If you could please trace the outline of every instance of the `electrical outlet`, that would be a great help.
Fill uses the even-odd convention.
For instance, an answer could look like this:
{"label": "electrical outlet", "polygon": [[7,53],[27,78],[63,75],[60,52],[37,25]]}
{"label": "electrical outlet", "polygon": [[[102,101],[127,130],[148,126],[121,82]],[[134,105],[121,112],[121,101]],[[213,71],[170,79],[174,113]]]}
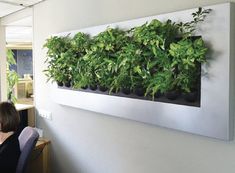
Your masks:
{"label": "electrical outlet", "polygon": [[40,116],[49,120],[52,120],[52,113],[46,110],[40,109],[39,111],[38,109],[39,116]]}

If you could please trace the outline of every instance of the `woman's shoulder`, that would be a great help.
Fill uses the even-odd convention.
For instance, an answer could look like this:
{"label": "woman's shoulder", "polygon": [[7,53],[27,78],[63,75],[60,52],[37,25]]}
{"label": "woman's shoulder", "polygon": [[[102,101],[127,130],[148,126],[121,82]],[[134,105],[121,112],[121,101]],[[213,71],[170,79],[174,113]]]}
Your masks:
{"label": "woman's shoulder", "polygon": [[6,139],[7,140],[3,142],[10,143],[19,143],[18,136],[18,134],[16,133],[14,133]]}
{"label": "woman's shoulder", "polygon": [[5,140],[2,144],[0,148],[0,172],[15,172],[16,167],[21,151],[20,153],[20,148],[19,144],[18,135],[14,133]]}
{"label": "woman's shoulder", "polygon": [[20,150],[19,144],[18,135],[19,134],[15,133],[13,134],[6,139],[1,145],[0,148],[3,149],[7,149],[7,148],[11,150],[13,150],[11,149]]}

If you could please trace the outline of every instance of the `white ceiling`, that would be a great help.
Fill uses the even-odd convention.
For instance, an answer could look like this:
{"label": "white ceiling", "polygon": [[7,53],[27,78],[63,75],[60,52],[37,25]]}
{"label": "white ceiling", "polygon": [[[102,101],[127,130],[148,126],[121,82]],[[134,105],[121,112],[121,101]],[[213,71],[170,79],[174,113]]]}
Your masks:
{"label": "white ceiling", "polygon": [[[30,16],[25,18],[12,22],[6,26],[6,42],[9,44],[27,44],[32,43],[32,34],[33,36],[32,29],[32,16]],[[6,16],[10,14],[18,11],[31,6],[44,0],[0,0],[0,18]]]}
{"label": "white ceiling", "polygon": [[31,6],[44,0],[0,0],[0,17],[3,17],[10,14],[20,10],[27,7]]}
{"label": "white ceiling", "polygon": [[0,0],[0,17],[2,17],[17,11],[22,9],[25,7],[20,6],[10,5],[12,4],[2,3]]}
{"label": "white ceiling", "polygon": [[0,0],[3,2],[14,4],[16,4],[26,6],[30,6],[35,4],[43,0]]}

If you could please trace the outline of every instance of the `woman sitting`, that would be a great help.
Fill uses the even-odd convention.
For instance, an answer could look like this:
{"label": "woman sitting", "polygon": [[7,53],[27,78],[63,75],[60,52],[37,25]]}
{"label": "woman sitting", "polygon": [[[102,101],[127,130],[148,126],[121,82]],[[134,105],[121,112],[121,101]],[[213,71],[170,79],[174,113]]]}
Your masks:
{"label": "woman sitting", "polygon": [[0,104],[0,172],[3,173],[14,173],[16,172],[16,168],[20,154],[20,148],[18,139],[18,135],[15,133],[19,124],[20,120],[19,115],[14,105],[8,102],[3,102],[1,103]]}

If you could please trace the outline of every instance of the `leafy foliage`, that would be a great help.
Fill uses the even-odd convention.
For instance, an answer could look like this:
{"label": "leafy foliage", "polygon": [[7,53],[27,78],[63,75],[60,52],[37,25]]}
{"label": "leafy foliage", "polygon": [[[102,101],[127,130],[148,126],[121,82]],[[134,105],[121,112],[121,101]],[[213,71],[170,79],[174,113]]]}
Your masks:
{"label": "leafy foliage", "polygon": [[109,89],[109,92],[117,92],[123,89],[128,89],[132,91],[138,88],[143,88],[145,91],[145,96],[151,96],[153,100],[156,93],[159,92],[163,93],[174,90],[185,92],[191,92],[197,88],[198,79],[200,75],[200,64],[206,62],[205,56],[207,49],[201,37],[194,37],[194,32],[199,23],[204,21],[205,17],[210,13],[211,9],[204,9],[200,8],[194,13],[192,13],[193,20],[185,23],[182,22],[176,23],[169,20],[162,22],[156,19],[126,31],[118,28],[108,28],[91,39],[87,34],[79,32],[72,38],[68,36],[60,37],[56,36],[49,38],[44,46],[48,49],[46,61],[49,67],[45,70],[48,80],[64,82],[72,80],[73,88],[81,88],[89,86],[101,86]]}
{"label": "leafy foliage", "polygon": [[185,92],[189,92],[196,89],[195,88],[195,87],[198,81],[199,71],[199,66],[200,64],[205,62],[206,61],[205,56],[207,49],[204,44],[202,38],[199,38],[195,40],[189,39],[183,39],[176,43],[171,43],[169,52],[172,57],[172,62],[171,66],[179,71],[179,75],[178,73],[176,77],[178,87],[183,91]]}
{"label": "leafy foliage", "polygon": [[126,43],[128,40],[128,38],[125,32],[117,28],[108,28],[103,32],[99,33],[98,35],[94,37],[93,42],[91,46],[90,51],[88,52],[88,56],[89,56],[91,61],[95,61],[91,64],[93,64],[93,70],[95,74],[96,75],[94,75],[97,81],[97,84],[103,87],[105,87],[110,89],[111,83],[113,82],[113,78],[117,75],[118,71],[118,53],[121,49]]}
{"label": "leafy foliage", "polygon": [[181,22],[177,24],[175,24],[179,27],[179,31],[180,31],[182,36],[186,38],[193,35],[193,34],[196,29],[196,25],[197,27],[198,23],[203,22],[206,17],[212,10],[210,9],[204,9],[201,7],[199,7],[197,12],[192,13],[193,19],[192,21],[188,22],[185,23]]}
{"label": "leafy foliage", "polygon": [[45,69],[44,71],[49,80],[60,82],[65,82],[69,80],[71,75],[70,73],[71,71],[71,65],[75,65],[70,63],[75,56],[73,53],[73,49],[71,49],[71,38],[68,36],[62,37],[54,36],[46,40],[48,41],[42,46],[47,48],[47,58],[45,62],[46,63],[48,64],[46,71]]}
{"label": "leafy foliage", "polygon": [[17,100],[15,96],[13,90],[14,92],[14,88],[17,83],[19,78],[18,74],[14,70],[10,70],[10,66],[16,64],[16,62],[14,58],[14,53],[9,49],[7,49],[7,69],[6,67],[7,73],[7,99],[12,102],[15,103],[16,103]]}

